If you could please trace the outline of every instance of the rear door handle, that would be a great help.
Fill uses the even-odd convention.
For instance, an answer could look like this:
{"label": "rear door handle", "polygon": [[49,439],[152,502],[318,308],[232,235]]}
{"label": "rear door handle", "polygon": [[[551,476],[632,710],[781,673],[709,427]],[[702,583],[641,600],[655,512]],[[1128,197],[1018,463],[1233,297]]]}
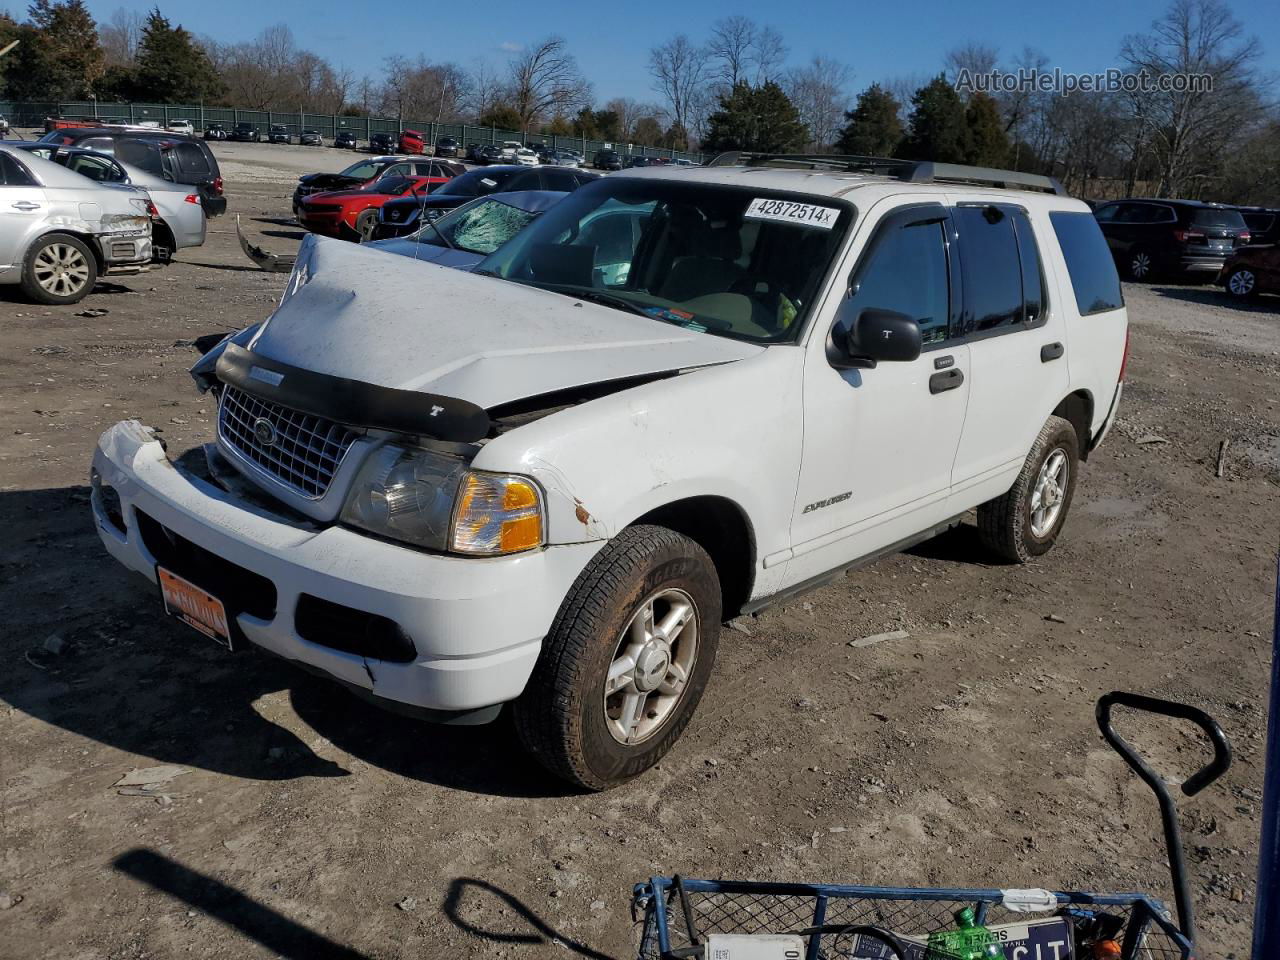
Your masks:
{"label": "rear door handle", "polygon": [[19,201],[12,204],[11,206],[15,209],[25,212],[33,211],[40,208],[40,204],[35,203],[28,201]]}
{"label": "rear door handle", "polygon": [[1041,362],[1049,362],[1061,358],[1065,352],[1065,348],[1063,344],[1059,342],[1043,345],[1040,352]]}
{"label": "rear door handle", "polygon": [[930,394],[936,394],[957,388],[963,383],[964,379],[962,371],[953,367],[931,375],[929,379]]}

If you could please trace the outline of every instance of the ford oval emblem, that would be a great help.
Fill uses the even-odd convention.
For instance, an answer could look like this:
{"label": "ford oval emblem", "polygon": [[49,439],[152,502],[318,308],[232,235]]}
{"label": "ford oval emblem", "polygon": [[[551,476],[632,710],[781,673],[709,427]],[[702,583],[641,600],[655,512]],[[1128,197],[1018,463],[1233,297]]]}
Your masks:
{"label": "ford oval emblem", "polygon": [[262,418],[258,418],[253,425],[253,431],[255,438],[263,447],[273,447],[277,440],[277,433],[276,429],[272,423],[266,419]]}

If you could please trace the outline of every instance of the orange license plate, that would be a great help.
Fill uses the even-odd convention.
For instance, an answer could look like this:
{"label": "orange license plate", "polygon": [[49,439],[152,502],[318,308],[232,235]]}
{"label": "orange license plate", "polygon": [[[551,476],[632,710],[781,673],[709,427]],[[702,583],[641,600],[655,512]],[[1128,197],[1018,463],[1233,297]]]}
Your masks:
{"label": "orange license plate", "polygon": [[157,567],[157,576],[166,612],[231,650],[233,645],[225,608],[221,601],[194,584],[161,567]]}

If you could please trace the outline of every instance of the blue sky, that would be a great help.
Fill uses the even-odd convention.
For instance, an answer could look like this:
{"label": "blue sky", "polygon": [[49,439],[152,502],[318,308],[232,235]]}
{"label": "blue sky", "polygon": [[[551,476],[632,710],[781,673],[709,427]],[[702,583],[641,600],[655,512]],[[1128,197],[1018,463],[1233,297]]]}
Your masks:
{"label": "blue sky", "polygon": [[[416,2],[377,6],[345,0],[218,0],[158,0],[162,13],[197,34],[209,34],[227,42],[248,38],[273,22],[289,23],[299,44],[360,74],[381,77],[381,61],[394,54],[455,61],[469,68],[485,60],[498,67],[506,62],[504,47],[529,43],[554,32],[565,36],[601,101],[617,95],[655,101],[646,67],[648,48],[681,31],[700,42],[718,18],[737,12],[781,30],[791,49],[791,61],[800,62],[820,53],[848,63],[854,69],[853,90],[892,76],[938,71],[946,50],[971,39],[1012,54],[1028,43],[1047,54],[1051,65],[1066,71],[1091,72],[1114,65],[1123,35],[1144,30],[1167,7],[1167,0],[971,0],[961,3],[926,0],[867,3],[856,0],[808,0],[795,4],[749,0],[709,3],[692,0],[623,0],[567,3],[554,0],[487,0],[475,6],[463,2],[444,15],[415,12],[441,9],[441,5]],[[1280,20],[1274,0],[1231,0],[1234,15],[1262,38],[1265,70],[1280,72]],[[103,21],[122,5],[119,0],[88,0],[93,15]]]}

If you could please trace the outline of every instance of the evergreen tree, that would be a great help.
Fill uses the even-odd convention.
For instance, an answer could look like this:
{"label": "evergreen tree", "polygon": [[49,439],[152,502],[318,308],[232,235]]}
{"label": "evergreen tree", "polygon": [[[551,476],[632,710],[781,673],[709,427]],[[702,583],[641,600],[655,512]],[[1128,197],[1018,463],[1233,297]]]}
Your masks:
{"label": "evergreen tree", "polygon": [[632,132],[632,143],[648,146],[657,146],[662,138],[663,132],[660,124],[654,116],[644,116],[635,122]]}
{"label": "evergreen tree", "polygon": [[799,151],[809,139],[809,134],[795,107],[778,84],[770,81],[757,88],[741,81],[728,93],[720,97],[720,109],[708,119],[708,133],[702,144],[703,149],[712,152],[738,150],[768,153],[786,153]]}
{"label": "evergreen tree", "polygon": [[521,119],[519,114],[510,104],[500,103],[493,105],[476,119],[479,125],[508,130],[518,130],[521,126]]}
{"label": "evergreen tree", "polygon": [[863,156],[891,156],[902,141],[904,133],[899,115],[901,106],[893,95],[878,84],[873,84],[860,94],[854,109],[845,114],[847,122],[835,145],[837,150],[842,153]]}
{"label": "evergreen tree", "polygon": [[19,25],[7,16],[0,29],[8,40],[17,39],[20,44],[0,62],[7,94],[17,99],[33,99],[53,101],[85,98],[96,93],[96,83],[103,73],[105,58],[98,39],[96,25],[82,0],[66,0],[60,3],[49,0],[37,0],[29,7],[29,21]]}
{"label": "evergreen tree", "polygon": [[936,77],[913,94],[908,135],[896,151],[896,155],[913,160],[960,163],[965,162],[967,151],[967,130],[964,104],[943,73]]}
{"label": "evergreen tree", "polygon": [[994,167],[1006,167],[1010,161],[1010,146],[998,106],[992,97],[982,92],[974,92],[966,109],[967,145],[966,162],[979,166]]}
{"label": "evergreen tree", "polygon": [[175,27],[155,8],[148,14],[138,48],[135,95],[140,99],[162,103],[193,103],[217,98],[226,89],[204,49],[197,44],[190,33],[180,26]]}

